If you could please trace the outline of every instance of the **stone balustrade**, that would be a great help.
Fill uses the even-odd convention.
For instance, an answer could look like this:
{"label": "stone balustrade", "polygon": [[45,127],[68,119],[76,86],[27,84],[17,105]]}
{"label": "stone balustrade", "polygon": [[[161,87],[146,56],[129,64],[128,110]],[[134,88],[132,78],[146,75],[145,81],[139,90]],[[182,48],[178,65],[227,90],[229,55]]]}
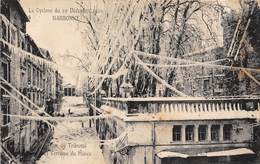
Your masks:
{"label": "stone balustrade", "polygon": [[207,98],[209,99],[201,98],[194,98],[190,99],[182,98],[167,98],[163,97],[159,98],[155,98],[104,98],[101,100],[101,104],[113,107],[127,112],[127,114],[144,113],[158,113],[160,112],[165,113],[188,112],[186,113],[205,112],[213,112],[224,111],[228,112],[245,111],[251,111],[260,110],[260,98],[256,97],[250,98],[242,97],[238,97],[226,98],[228,97],[220,98]]}

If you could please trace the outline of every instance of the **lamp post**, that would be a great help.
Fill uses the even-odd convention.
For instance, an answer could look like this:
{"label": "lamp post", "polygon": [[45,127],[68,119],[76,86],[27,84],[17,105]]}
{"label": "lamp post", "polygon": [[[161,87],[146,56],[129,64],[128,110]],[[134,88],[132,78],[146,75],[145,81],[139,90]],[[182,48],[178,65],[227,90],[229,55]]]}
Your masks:
{"label": "lamp post", "polygon": [[132,84],[130,83],[128,79],[126,79],[126,81],[121,84],[120,89],[120,93],[121,97],[128,98],[128,97],[132,97],[133,95],[134,88]]}

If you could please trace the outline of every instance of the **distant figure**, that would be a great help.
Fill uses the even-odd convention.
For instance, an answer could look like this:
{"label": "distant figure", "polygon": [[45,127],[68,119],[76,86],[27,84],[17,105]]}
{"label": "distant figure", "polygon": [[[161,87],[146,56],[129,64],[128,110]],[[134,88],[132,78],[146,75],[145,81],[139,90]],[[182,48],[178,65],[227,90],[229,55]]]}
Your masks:
{"label": "distant figure", "polygon": [[82,122],[81,126],[82,124],[82,128],[84,128],[84,122]]}
{"label": "distant figure", "polygon": [[71,115],[72,114],[71,109],[68,109],[68,115]]}
{"label": "distant figure", "polygon": [[53,116],[54,110],[53,104],[54,102],[51,96],[50,95],[46,101],[46,109],[47,111],[46,112],[52,116]]}

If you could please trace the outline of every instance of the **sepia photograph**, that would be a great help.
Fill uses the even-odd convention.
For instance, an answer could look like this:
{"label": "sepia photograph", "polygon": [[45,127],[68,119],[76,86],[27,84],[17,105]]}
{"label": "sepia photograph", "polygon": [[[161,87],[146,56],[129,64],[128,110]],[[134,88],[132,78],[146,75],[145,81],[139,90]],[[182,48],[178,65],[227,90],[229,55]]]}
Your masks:
{"label": "sepia photograph", "polygon": [[260,0],[0,0],[0,140],[0,164],[6,164],[260,164]]}

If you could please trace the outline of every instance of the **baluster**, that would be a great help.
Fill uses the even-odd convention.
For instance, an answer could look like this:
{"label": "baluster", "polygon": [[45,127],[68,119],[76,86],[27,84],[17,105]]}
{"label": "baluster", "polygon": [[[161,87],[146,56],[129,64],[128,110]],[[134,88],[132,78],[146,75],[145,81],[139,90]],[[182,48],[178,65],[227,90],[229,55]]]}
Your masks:
{"label": "baluster", "polygon": [[199,112],[203,112],[203,108],[202,110],[203,107],[201,102],[199,105],[198,103],[198,106]]}
{"label": "baluster", "polygon": [[204,109],[206,113],[208,110],[206,101],[204,104]]}
{"label": "baluster", "polygon": [[151,103],[150,107],[153,111],[162,112],[158,109],[156,109],[155,105],[156,107],[155,103]]}
{"label": "baluster", "polygon": [[195,112],[195,108],[194,103],[191,103],[190,106],[192,112]]}
{"label": "baluster", "polygon": [[[145,103],[145,111],[148,112],[149,110],[148,105],[149,104]],[[152,111],[153,113],[157,111]]]}
{"label": "baluster", "polygon": [[193,112],[192,107],[192,105],[190,104],[188,104],[188,111]]}
{"label": "baluster", "polygon": [[181,112],[185,112],[184,111],[183,103],[180,103],[180,106]]}
{"label": "baluster", "polygon": [[183,108],[182,103],[179,104],[180,112],[183,112]]}
{"label": "baluster", "polygon": [[229,103],[229,111],[230,111],[234,110],[232,108],[232,103]]}
{"label": "baluster", "polygon": [[145,107],[143,103],[141,104],[140,105],[140,110],[141,108],[144,114],[145,112]]}
{"label": "baluster", "polygon": [[161,112],[165,112],[166,104],[163,102],[161,110]]}
{"label": "baluster", "polygon": [[220,111],[224,110],[224,105],[221,101],[220,106]]}
{"label": "baluster", "polygon": [[184,112],[188,112],[187,107],[185,103],[183,103],[183,108]]}
{"label": "baluster", "polygon": [[188,104],[189,110],[190,112],[194,112],[193,105],[193,103],[189,103],[191,104]]}
{"label": "baluster", "polygon": [[205,112],[204,107],[202,103],[200,103],[201,112],[204,112],[204,110]]}
{"label": "baluster", "polygon": [[198,112],[199,108],[198,110],[198,103],[196,103],[195,106],[195,112]]}
{"label": "baluster", "polygon": [[150,103],[146,103],[146,101],[144,105],[146,110],[152,112],[150,113],[155,113],[156,111],[157,110],[152,110],[154,109],[150,108]]}
{"label": "baluster", "polygon": [[219,102],[218,104],[217,102],[216,107],[217,112],[219,112],[220,108],[219,110]]}
{"label": "baluster", "polygon": [[170,112],[173,113],[174,113],[174,107],[172,103],[170,105]]}
{"label": "baluster", "polygon": [[177,102],[176,106],[177,112],[180,112],[179,105]]}
{"label": "baluster", "polygon": [[150,107],[151,107],[153,111],[157,111],[157,113],[162,112],[157,108],[156,107],[156,103],[154,102],[155,103],[151,103]]}
{"label": "baluster", "polygon": [[188,112],[191,112],[189,113],[193,112],[190,107],[190,104],[188,102],[186,105]]}
{"label": "baluster", "polygon": [[215,103],[213,101],[212,106],[212,111],[215,112],[216,110]]}
{"label": "baluster", "polygon": [[228,106],[226,102],[224,104],[224,111],[228,111]]}
{"label": "baluster", "polygon": [[179,112],[179,108],[178,104],[174,104],[174,110],[177,112]]}
{"label": "baluster", "polygon": [[211,112],[211,108],[210,103],[207,103],[208,111],[209,112]]}
{"label": "baluster", "polygon": [[242,104],[238,103],[238,110],[240,111],[241,110],[241,106],[240,105]]}
{"label": "baluster", "polygon": [[170,111],[169,106],[169,104],[167,102],[165,111],[166,113]]}
{"label": "baluster", "polygon": [[119,103],[120,107],[120,108],[118,109],[123,110],[124,106],[123,108],[123,103],[121,102]]}
{"label": "baluster", "polygon": [[237,111],[239,111],[239,103],[237,103]]}
{"label": "baluster", "polygon": [[237,106],[237,103],[233,103],[233,111],[237,111],[236,104]]}
{"label": "baluster", "polygon": [[183,108],[181,102],[179,105],[180,112],[183,112]]}
{"label": "baluster", "polygon": [[182,102],[181,104],[181,111],[184,112],[185,112],[184,104]]}
{"label": "baluster", "polygon": [[139,112],[144,113],[144,111],[141,104],[138,104],[138,111],[141,111]]}
{"label": "baluster", "polygon": [[161,108],[160,106],[161,112],[165,112],[164,111],[165,106],[164,108],[165,104],[161,104]]}

